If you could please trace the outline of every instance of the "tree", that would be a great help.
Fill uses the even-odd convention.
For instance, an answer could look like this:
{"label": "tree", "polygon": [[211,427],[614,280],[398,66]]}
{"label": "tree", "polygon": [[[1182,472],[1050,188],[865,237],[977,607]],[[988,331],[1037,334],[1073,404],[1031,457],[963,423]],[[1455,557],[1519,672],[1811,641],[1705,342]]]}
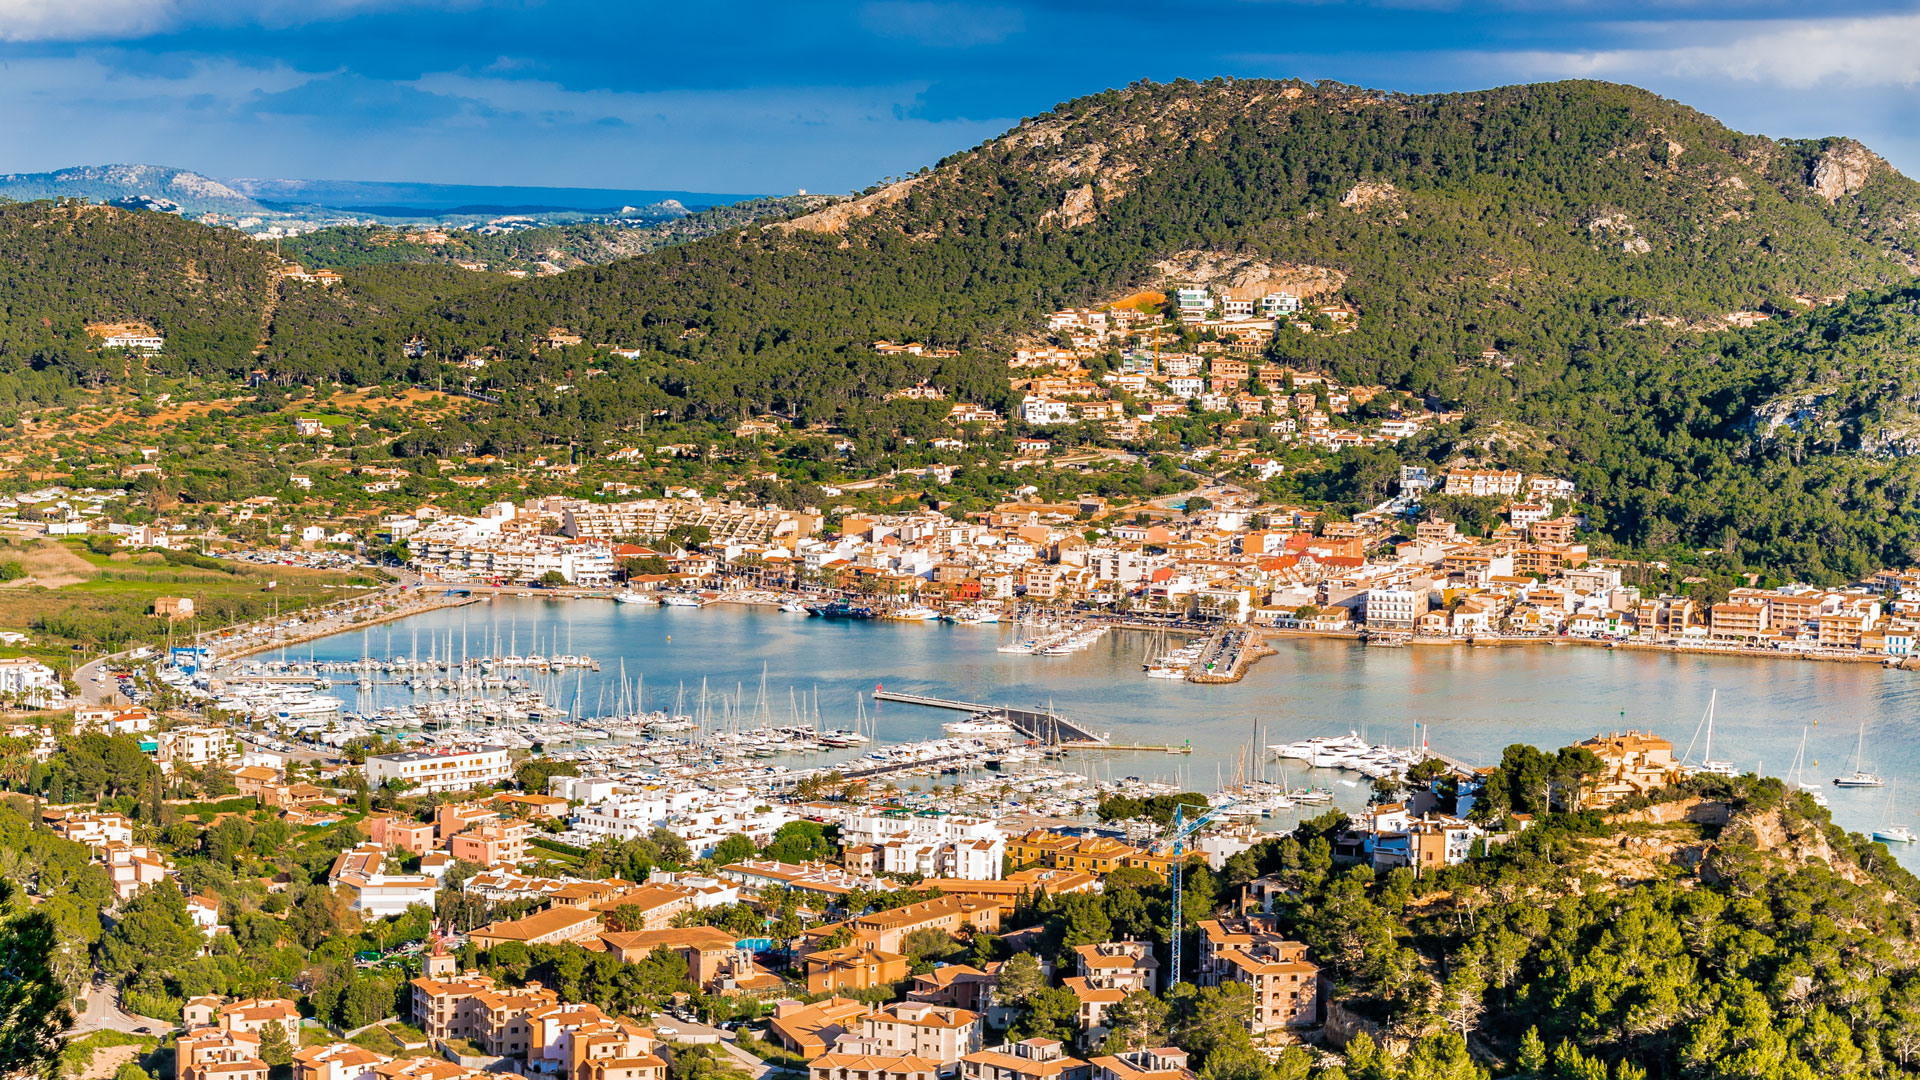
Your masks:
{"label": "tree", "polygon": [[536,584],[548,588],[561,588],[570,584],[569,579],[559,571],[549,570],[544,573],[537,579]]}
{"label": "tree", "polygon": [[293,1050],[282,1025],[278,1023],[269,1023],[262,1028],[260,1034],[260,1060],[271,1066],[284,1066],[292,1063]]}
{"label": "tree", "polygon": [[1001,970],[999,980],[999,995],[1011,1005],[1022,1006],[1034,995],[1046,987],[1046,979],[1038,959],[1030,953],[1023,952],[1016,954],[1005,962]]}
{"label": "tree", "polygon": [[1076,1034],[1080,1004],[1078,996],[1065,987],[1045,987],[1027,996],[1022,1013],[1010,1030],[1010,1037],[1017,1038],[1041,1037],[1058,1039],[1063,1042],[1071,1042]]}
{"label": "tree", "polygon": [[[55,975],[54,958],[60,946],[55,921],[45,912],[35,911],[14,917],[0,927],[0,991],[0,1075],[53,1075],[75,1018],[67,1001],[67,990]],[[0,908],[10,904],[15,892],[11,883],[0,881]]]}
{"label": "tree", "polygon": [[734,834],[722,840],[713,850],[710,857],[715,864],[723,866],[741,861],[750,857],[755,853],[751,839],[741,834]]}
{"label": "tree", "polygon": [[1170,1011],[1165,1001],[1151,991],[1142,990],[1132,992],[1111,1007],[1106,1014],[1106,1024],[1110,1032],[1104,1053],[1113,1054],[1161,1045],[1165,1040]]}

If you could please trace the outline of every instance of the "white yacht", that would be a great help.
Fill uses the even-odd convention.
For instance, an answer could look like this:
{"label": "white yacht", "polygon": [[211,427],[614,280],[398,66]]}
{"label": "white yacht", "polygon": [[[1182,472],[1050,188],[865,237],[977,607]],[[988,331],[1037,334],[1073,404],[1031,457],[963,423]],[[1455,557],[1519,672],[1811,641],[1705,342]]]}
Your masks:
{"label": "white yacht", "polygon": [[625,590],[615,595],[616,602],[623,604],[637,604],[655,606],[659,605],[659,600],[652,596],[630,590]]}
{"label": "white yacht", "polygon": [[1875,788],[1884,786],[1884,780],[1876,774],[1865,770],[1863,761],[1865,716],[1862,716],[1857,744],[1854,771],[1847,775],[1834,778],[1832,782],[1834,786],[1844,788]]}
{"label": "white yacht", "polygon": [[684,594],[670,593],[663,596],[661,602],[667,606],[697,608],[704,605],[704,601],[695,596]]}

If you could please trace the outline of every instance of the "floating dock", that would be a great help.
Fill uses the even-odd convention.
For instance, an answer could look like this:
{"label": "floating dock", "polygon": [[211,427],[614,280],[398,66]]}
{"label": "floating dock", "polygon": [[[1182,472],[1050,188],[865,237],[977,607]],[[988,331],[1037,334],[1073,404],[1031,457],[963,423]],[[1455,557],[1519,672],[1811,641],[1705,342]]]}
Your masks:
{"label": "floating dock", "polygon": [[1106,746],[1109,742],[1107,734],[1093,731],[1055,712],[1004,707],[877,689],[873,694],[875,701],[887,701],[966,712],[984,719],[1005,721],[1028,738],[1047,744],[1081,744],[1085,747]]}

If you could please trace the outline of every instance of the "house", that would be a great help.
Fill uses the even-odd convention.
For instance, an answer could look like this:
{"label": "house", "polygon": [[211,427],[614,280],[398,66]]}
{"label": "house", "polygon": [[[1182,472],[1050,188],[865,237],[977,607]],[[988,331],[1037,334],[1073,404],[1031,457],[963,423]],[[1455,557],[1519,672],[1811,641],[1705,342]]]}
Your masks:
{"label": "house", "polygon": [[939,1075],[937,1063],[926,1059],[912,1056],[895,1056],[836,1053],[823,1054],[808,1063],[809,1080],[934,1080]]}
{"label": "house", "polygon": [[292,1000],[274,998],[270,999],[243,999],[223,1006],[219,1009],[218,1022],[223,1029],[233,1032],[258,1035],[269,1027],[278,1027],[290,1046],[299,1046],[301,1016]]}
{"label": "house", "polygon": [[309,417],[296,417],[295,422],[296,434],[301,437],[316,437],[326,435],[328,430],[326,422],[322,419]]}

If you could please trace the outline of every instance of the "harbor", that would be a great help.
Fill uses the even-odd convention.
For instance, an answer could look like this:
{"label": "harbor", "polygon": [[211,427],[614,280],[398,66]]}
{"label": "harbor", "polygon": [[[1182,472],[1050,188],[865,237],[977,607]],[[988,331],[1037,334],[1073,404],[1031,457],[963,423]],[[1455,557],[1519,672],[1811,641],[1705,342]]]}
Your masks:
{"label": "harbor", "polygon": [[[422,658],[444,656],[450,631],[456,660],[463,630],[471,656],[495,638],[520,650],[588,656],[601,667],[518,674],[553,712],[550,719],[507,725],[507,735],[562,752],[577,709],[584,738],[577,751],[605,753],[646,732],[609,714],[679,716],[693,727],[666,735],[688,740],[702,724],[745,753],[755,719],[764,675],[769,722],[820,713],[819,730],[850,730],[863,721],[873,746],[934,741],[978,704],[1057,714],[1105,737],[1109,750],[1065,746],[1007,765],[1077,772],[1083,783],[1140,781],[1208,791],[1229,785],[1253,722],[1267,725],[1266,746],[1355,732],[1371,745],[1413,745],[1419,723],[1427,752],[1468,765],[1494,765],[1507,743],[1564,746],[1606,730],[1652,727],[1684,740],[1719,689],[1717,753],[1740,769],[1785,774],[1808,727],[1807,761],[1852,761],[1861,716],[1868,722],[1864,754],[1876,771],[1909,792],[1920,789],[1920,691],[1868,665],[1785,665],[1762,660],[1595,649],[1380,649],[1342,640],[1285,636],[1267,639],[1273,652],[1233,684],[1203,686],[1140,676],[1143,664],[1165,646],[1159,630],[1113,630],[1081,653],[1045,660],[997,652],[1016,633],[1014,626],[815,618],[765,605],[710,604],[700,609],[499,596],[490,603],[431,612],[415,619],[346,633],[252,659],[352,665],[363,656],[410,656],[417,624]],[[740,757],[741,776],[851,767],[868,749],[830,746],[768,758]],[[416,709],[461,695],[382,685],[357,702],[351,685],[337,679],[333,691],[351,712]],[[1838,821],[1863,830],[1885,819],[1885,791],[1830,791]],[[1370,779],[1357,771],[1321,770],[1311,786],[1332,789],[1341,808],[1364,806]],[[454,739],[502,731],[499,725],[452,723],[391,731]],[[935,769],[931,779],[888,774],[903,784],[965,779]],[[957,703],[962,709],[886,698],[894,694]],[[999,782],[982,761],[974,776]],[[1288,761],[1284,767],[1305,775],[1310,764]]]}

